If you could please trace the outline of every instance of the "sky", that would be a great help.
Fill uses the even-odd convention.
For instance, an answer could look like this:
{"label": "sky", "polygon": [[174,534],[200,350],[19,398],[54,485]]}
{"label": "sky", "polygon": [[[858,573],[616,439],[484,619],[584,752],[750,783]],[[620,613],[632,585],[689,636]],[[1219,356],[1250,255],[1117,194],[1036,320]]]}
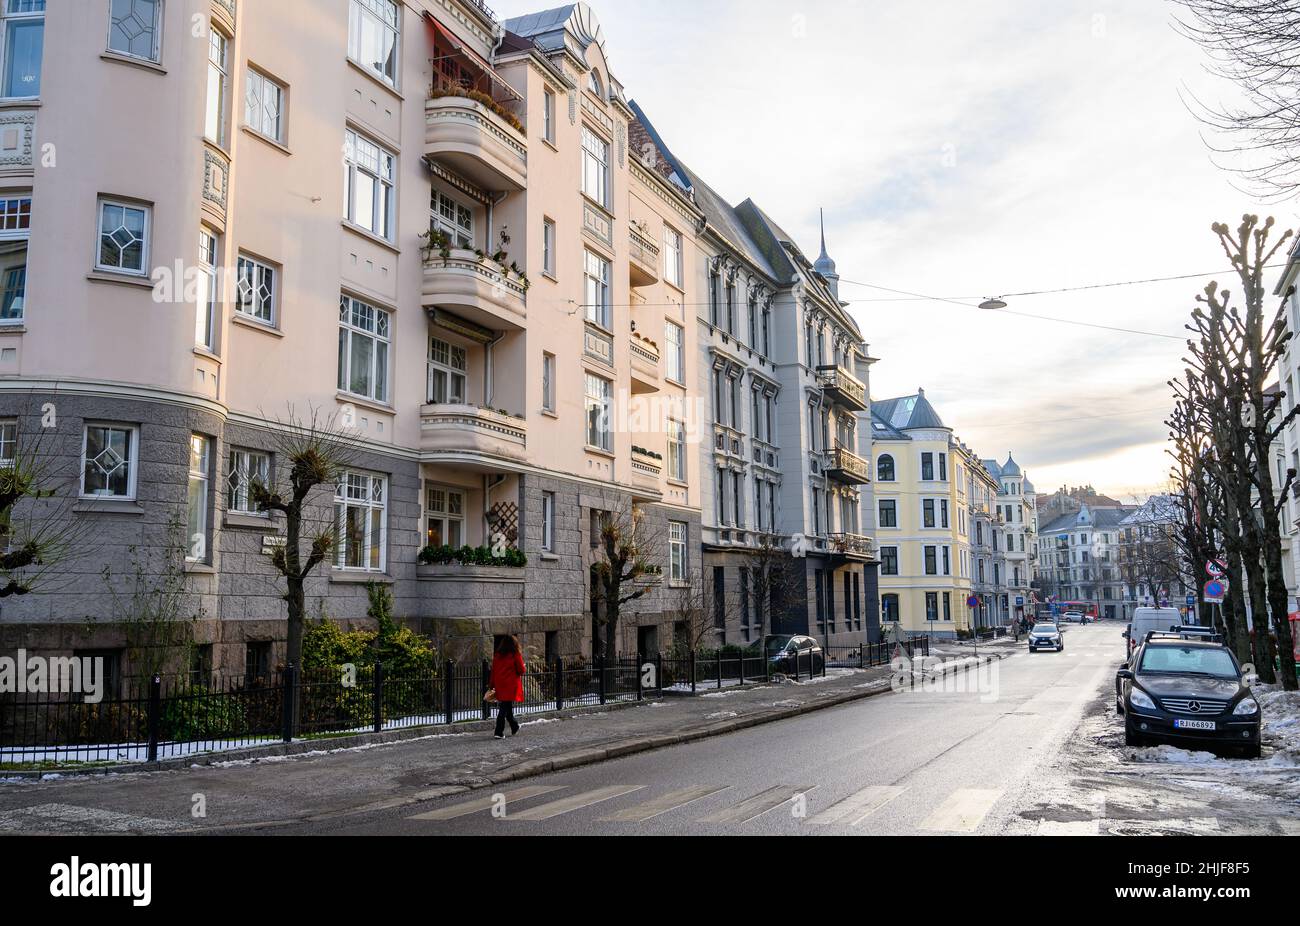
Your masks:
{"label": "sky", "polygon": [[[1206,72],[1204,53],[1175,29],[1169,0],[858,0],[657,0],[653,3],[608,0],[591,4],[602,25],[612,69],[676,154],[734,204],[751,197],[795,237],[810,259],[818,252],[818,208],[825,208],[828,248],[843,279],[840,290],[876,358],[870,385],[876,399],[924,391],[947,425],[986,459],[1013,453],[1039,491],[1087,483],[1118,497],[1142,497],[1167,485],[1164,418],[1171,404],[1167,380],[1178,375],[1186,345],[1180,340],[1086,328],[971,308],[988,296],[1209,272],[1230,284],[1226,260],[1209,228],[1214,221],[1236,225],[1246,211],[1275,216],[1283,229],[1298,224],[1294,204],[1270,207],[1238,189],[1241,182],[1215,162],[1187,100],[1227,101],[1234,89]],[[1007,299],[1009,310],[1179,337],[1206,279]],[[537,3],[495,0],[493,7],[503,18],[539,10]],[[954,298],[959,302],[900,300],[890,290]]]}

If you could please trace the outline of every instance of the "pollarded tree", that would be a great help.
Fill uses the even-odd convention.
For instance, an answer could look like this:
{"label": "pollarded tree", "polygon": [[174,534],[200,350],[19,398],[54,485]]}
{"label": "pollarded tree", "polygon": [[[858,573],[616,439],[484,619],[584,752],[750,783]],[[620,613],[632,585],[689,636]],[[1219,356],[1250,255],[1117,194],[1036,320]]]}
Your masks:
{"label": "pollarded tree", "polygon": [[644,510],[635,504],[625,503],[620,509],[600,513],[594,526],[597,533],[591,568],[591,596],[594,621],[600,632],[595,655],[608,659],[616,658],[618,643],[617,633],[624,606],[644,597],[652,591],[654,585],[640,580],[663,574],[663,537],[661,531],[647,523]]}

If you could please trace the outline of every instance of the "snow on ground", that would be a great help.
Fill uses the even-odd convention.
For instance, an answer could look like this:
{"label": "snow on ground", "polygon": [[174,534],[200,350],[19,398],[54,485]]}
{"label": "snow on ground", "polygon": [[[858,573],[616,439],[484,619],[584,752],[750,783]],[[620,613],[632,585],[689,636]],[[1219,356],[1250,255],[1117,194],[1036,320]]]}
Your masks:
{"label": "snow on ground", "polygon": [[1237,774],[1300,769],[1300,692],[1288,692],[1275,685],[1256,685],[1253,689],[1262,709],[1262,739],[1265,747],[1264,757],[1258,760],[1225,759],[1207,751],[1196,751],[1165,745],[1141,748],[1124,747],[1125,760],[1140,763],[1160,763],[1184,766],[1197,766]]}

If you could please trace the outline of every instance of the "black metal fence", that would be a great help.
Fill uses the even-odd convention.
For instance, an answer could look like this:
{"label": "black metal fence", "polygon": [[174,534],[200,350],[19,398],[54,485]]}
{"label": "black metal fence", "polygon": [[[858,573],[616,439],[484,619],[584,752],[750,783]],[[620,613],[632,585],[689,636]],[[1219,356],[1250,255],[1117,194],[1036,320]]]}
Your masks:
{"label": "black metal fence", "polygon": [[[153,761],[304,738],[325,738],[358,733],[490,719],[496,703],[483,700],[490,686],[490,664],[445,663],[431,671],[390,676],[381,665],[334,671],[296,671],[292,666],[261,679],[238,676],[196,677],[163,675],[124,679],[99,703],[87,703],[77,695],[38,693],[0,695],[0,766],[15,765]],[[767,657],[751,652],[690,653],[679,657],[659,655],[603,661],[562,660],[530,668],[524,678],[524,701],[515,708],[516,716],[552,712],[569,708],[701,692],[769,680],[778,673],[797,679],[825,674],[826,667],[865,668],[889,663],[892,644],[864,644],[859,647],[831,647],[823,653],[802,652],[793,658]],[[910,655],[929,652],[929,637],[915,637],[902,644]]]}

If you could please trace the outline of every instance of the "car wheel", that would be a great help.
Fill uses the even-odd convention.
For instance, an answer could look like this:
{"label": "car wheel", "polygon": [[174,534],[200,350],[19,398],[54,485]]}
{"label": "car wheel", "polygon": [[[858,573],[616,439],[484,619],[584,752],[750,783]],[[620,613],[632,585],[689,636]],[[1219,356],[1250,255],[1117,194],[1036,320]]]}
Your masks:
{"label": "car wheel", "polygon": [[1147,741],[1145,737],[1135,731],[1130,724],[1125,724],[1125,745],[1129,747],[1142,747],[1147,745]]}

